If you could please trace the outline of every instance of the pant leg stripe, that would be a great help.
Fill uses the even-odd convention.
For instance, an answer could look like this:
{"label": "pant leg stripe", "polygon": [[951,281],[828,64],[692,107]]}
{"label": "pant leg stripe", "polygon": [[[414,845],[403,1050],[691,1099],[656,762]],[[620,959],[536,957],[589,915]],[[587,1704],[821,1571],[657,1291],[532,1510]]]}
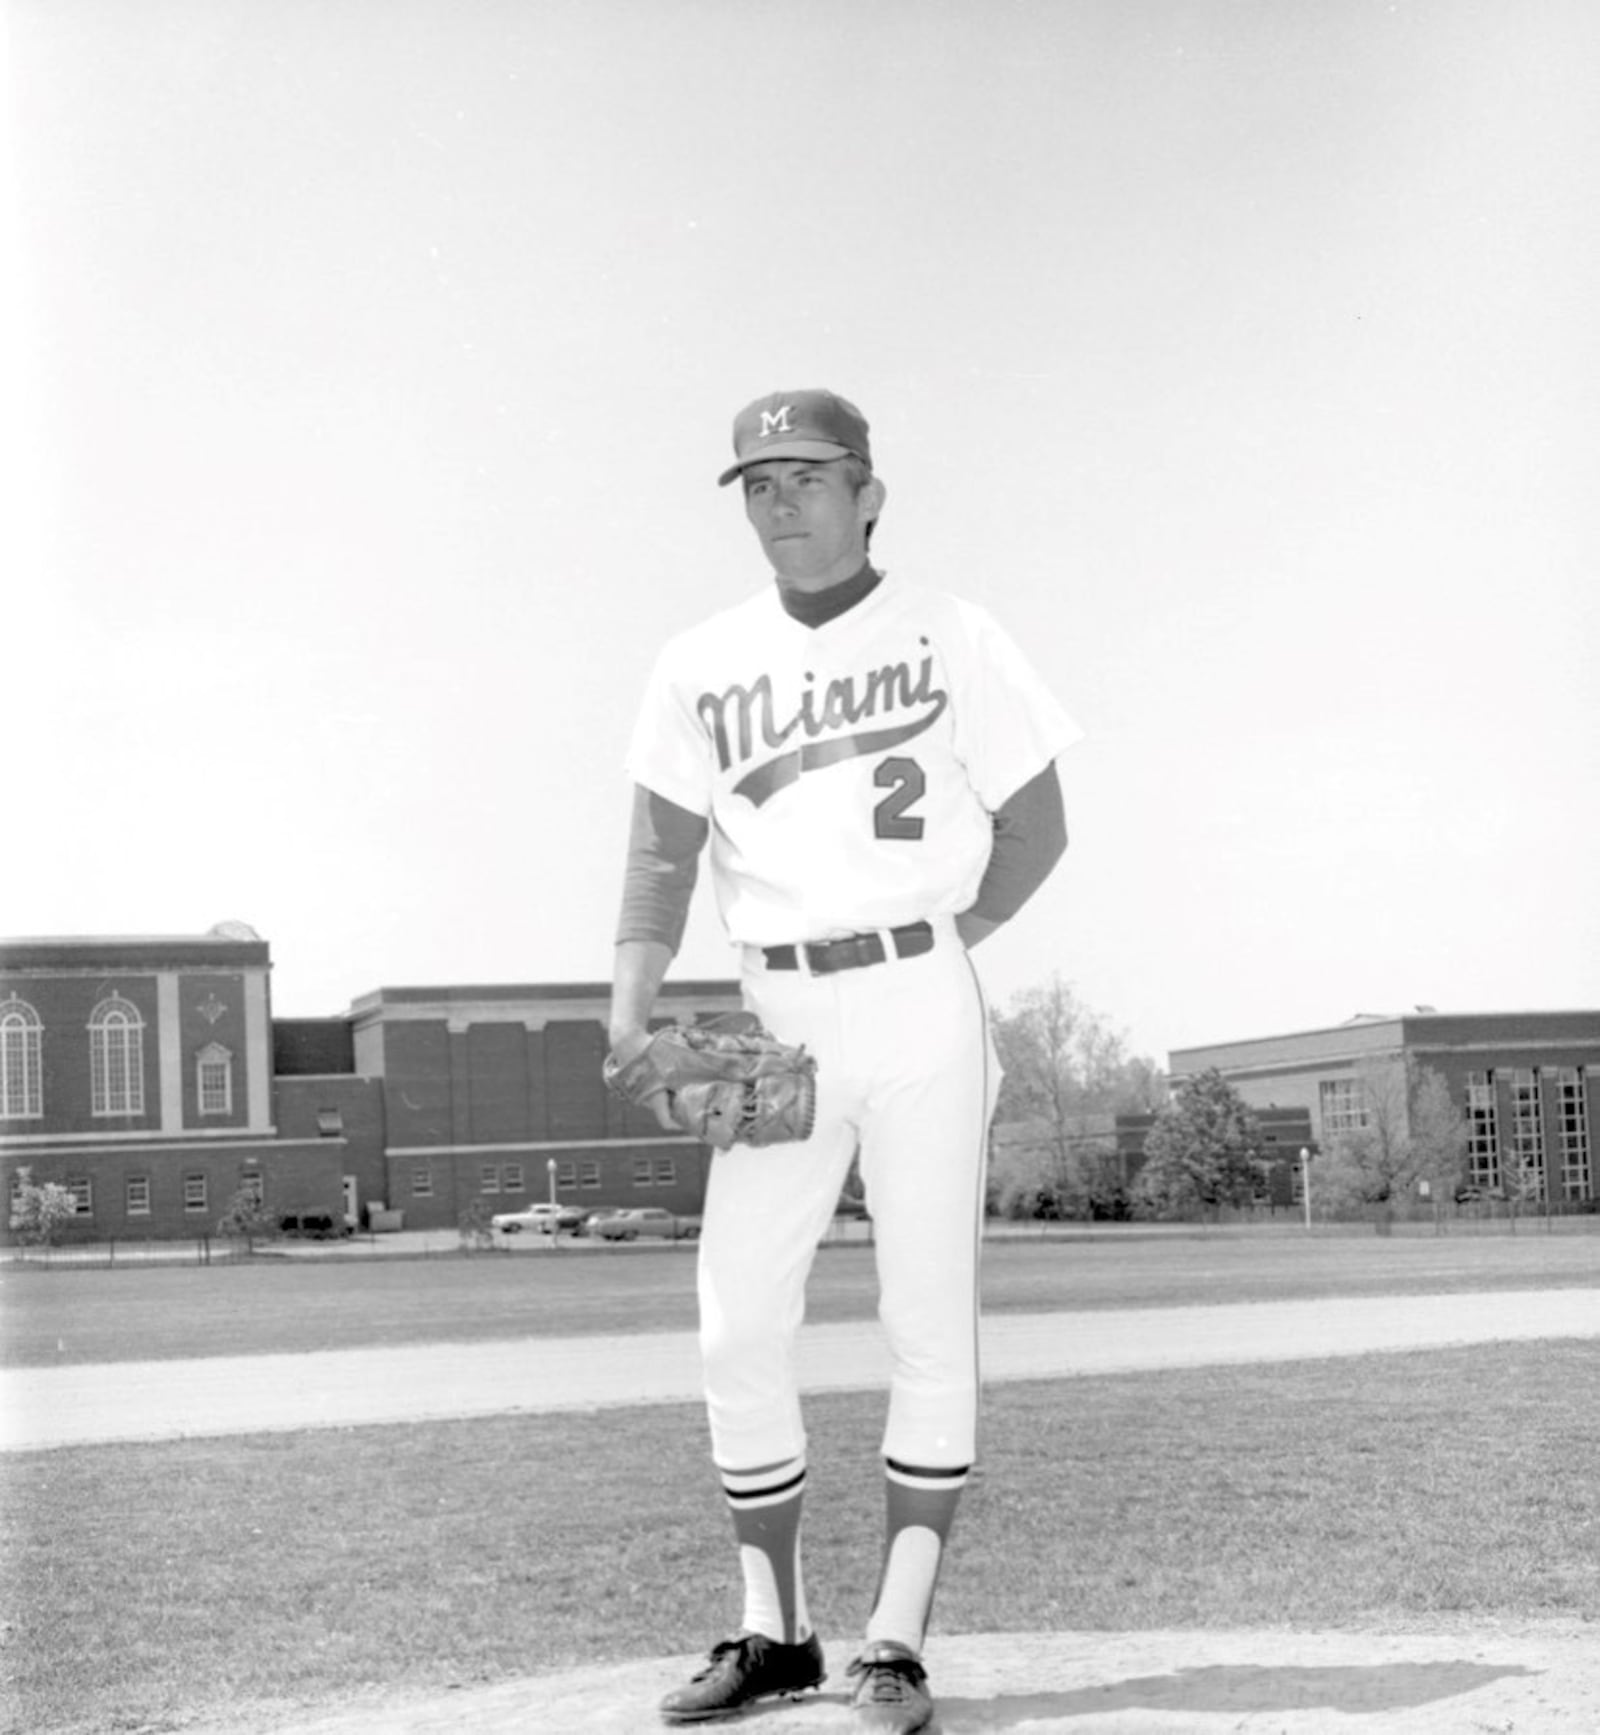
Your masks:
{"label": "pant leg stripe", "polygon": [[974,1454],[976,1458],[978,1437],[981,1432],[983,1411],[982,1401],[980,1313],[981,1271],[984,1238],[990,1119],[991,1069],[990,1056],[992,1040],[989,1024],[989,1012],[980,981],[969,953],[965,959],[978,1004],[983,1034],[980,1053],[981,1082],[980,1117],[977,1132],[979,1155],[974,1222],[975,1239],[972,1308],[973,1365],[978,1398],[974,1426]]}

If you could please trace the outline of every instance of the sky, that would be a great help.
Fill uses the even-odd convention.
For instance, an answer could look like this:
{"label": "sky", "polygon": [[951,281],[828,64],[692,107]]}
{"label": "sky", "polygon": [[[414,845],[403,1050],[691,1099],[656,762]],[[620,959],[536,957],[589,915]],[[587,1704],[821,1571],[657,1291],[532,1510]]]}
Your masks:
{"label": "sky", "polygon": [[[1060,761],[1071,842],[1061,868],[975,959],[995,1005],[1059,976],[1139,1054],[1336,1024],[1358,1013],[1600,1007],[1600,280],[1598,10],[1584,0],[812,0],[10,0],[5,151],[7,444],[3,697],[10,725],[0,931],[10,936],[194,933],[242,919],[271,943],[277,1016],[335,1015],[378,986],[607,981],[627,830],[626,741],[650,663],[665,637],[772,582],[734,492],[717,490],[737,409],[765,392],[825,385],[862,406],[888,496],[873,555],[886,570],[981,602],[1007,627],[1086,734]],[[704,873],[674,979],[736,974]]]}

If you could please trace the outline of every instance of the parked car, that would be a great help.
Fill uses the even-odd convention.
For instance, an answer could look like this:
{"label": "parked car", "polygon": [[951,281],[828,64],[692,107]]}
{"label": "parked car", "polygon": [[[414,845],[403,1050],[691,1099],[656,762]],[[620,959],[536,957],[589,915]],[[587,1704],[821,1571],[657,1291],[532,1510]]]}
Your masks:
{"label": "parked car", "polygon": [[662,1207],[624,1208],[591,1219],[587,1227],[590,1234],[605,1240],[633,1241],[642,1235],[671,1239],[696,1239],[699,1233],[698,1224],[679,1218]]}
{"label": "parked car", "polygon": [[1458,1204],[1469,1204],[1484,1201],[1495,1203],[1506,1202],[1507,1195],[1501,1190],[1473,1184],[1458,1186],[1454,1194],[1454,1201]]}
{"label": "parked car", "polygon": [[581,1211],[579,1222],[574,1227],[574,1234],[582,1236],[595,1235],[599,1221],[615,1214],[622,1207],[598,1207]]}
{"label": "parked car", "polygon": [[577,1207],[539,1202],[518,1211],[498,1213],[491,1217],[491,1226],[494,1231],[509,1235],[528,1230],[544,1233],[557,1233],[563,1230],[575,1230],[583,1219],[584,1213]]}

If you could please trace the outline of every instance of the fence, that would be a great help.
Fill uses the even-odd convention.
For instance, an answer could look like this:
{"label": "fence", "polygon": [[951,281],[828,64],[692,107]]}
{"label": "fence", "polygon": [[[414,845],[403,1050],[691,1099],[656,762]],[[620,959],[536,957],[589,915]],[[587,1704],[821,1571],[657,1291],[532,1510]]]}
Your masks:
{"label": "fence", "polygon": [[[1313,1199],[1312,1233],[1325,1237],[1383,1234],[1410,1238],[1440,1235],[1600,1235],[1600,1217],[1591,1201],[1550,1207],[1520,1204],[1514,1210],[1502,1200],[1432,1206],[1422,1203],[1396,1207],[1379,1222],[1372,1207],[1327,1211]],[[1275,1236],[1304,1235],[1307,1231],[1302,1205],[1229,1207],[1181,1219],[1100,1221],[1085,1219],[988,1218],[984,1231],[990,1238],[1075,1237],[1090,1234],[1105,1237],[1226,1232]]]}
{"label": "fence", "polygon": [[14,1245],[4,1248],[0,1255],[13,1263],[54,1268],[106,1268],[119,1266],[206,1265],[229,1263],[249,1256],[249,1249],[239,1240],[204,1235],[176,1240],[111,1239],[107,1241],[74,1243],[54,1247]]}

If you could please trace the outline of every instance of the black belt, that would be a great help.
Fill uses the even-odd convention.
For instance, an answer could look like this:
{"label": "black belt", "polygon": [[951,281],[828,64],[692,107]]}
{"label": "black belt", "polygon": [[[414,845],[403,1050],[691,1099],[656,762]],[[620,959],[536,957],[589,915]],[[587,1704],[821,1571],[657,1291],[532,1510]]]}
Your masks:
{"label": "black belt", "polygon": [[[813,974],[825,974],[883,963],[887,956],[882,932],[870,931],[827,941],[763,948],[767,968],[775,970],[794,970],[799,968],[802,953],[807,967]],[[889,931],[896,955],[902,959],[930,952],[934,944],[934,930],[928,921],[919,921]]]}

